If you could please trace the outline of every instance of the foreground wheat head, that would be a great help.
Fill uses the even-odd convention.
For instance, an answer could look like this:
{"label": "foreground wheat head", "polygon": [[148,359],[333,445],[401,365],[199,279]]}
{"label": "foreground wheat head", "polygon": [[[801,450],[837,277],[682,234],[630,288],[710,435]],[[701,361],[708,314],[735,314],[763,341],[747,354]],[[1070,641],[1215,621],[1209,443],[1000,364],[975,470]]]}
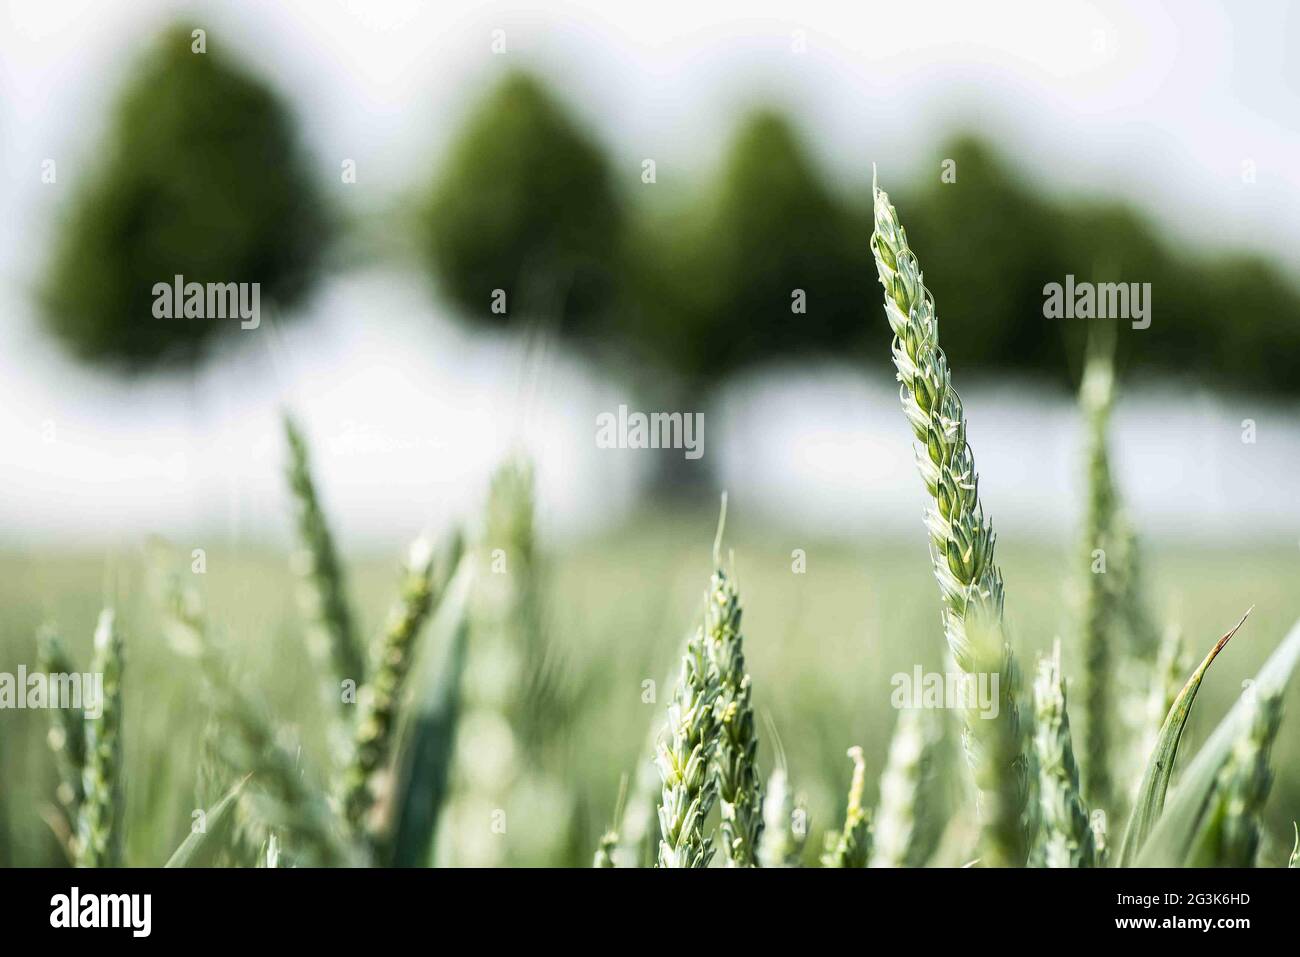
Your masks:
{"label": "foreground wheat head", "polygon": [[999,686],[998,716],[988,720],[969,710],[965,714],[964,739],[979,793],[982,853],[987,864],[1018,865],[1025,862],[1026,846],[1022,817],[1026,796],[1026,770],[1017,704],[1019,672],[1002,630],[1003,581],[994,559],[995,536],[983,513],[972,452],[966,440],[966,422],[962,402],[951,384],[947,360],[940,346],[935,303],[887,194],[874,185],[874,229],[871,244],[885,296],[886,316],[894,335],[892,349],[904,412],[917,440],[916,463],[933,502],[926,516],[935,573],[941,590],[945,636],[954,662],[966,675],[996,674]]}
{"label": "foreground wheat head", "polygon": [[706,646],[711,665],[718,675],[719,695],[716,707],[718,714],[718,743],[714,761],[721,816],[720,829],[729,866],[751,867],[756,865],[759,840],[763,826],[761,785],[757,768],[757,739],[751,697],[751,679],[746,670],[741,631],[741,606],[735,585],[721,568],[717,568],[712,576],[706,613]]}
{"label": "foreground wheat head", "polygon": [[707,867],[713,856],[712,838],[705,831],[706,820],[716,800],[717,790],[711,766],[717,744],[715,708],[720,690],[716,672],[709,661],[705,647],[705,634],[702,627],[688,643],[681,661],[680,675],[668,713],[667,735],[660,743],[657,757],[662,783],[659,817],[661,835],[657,865],[665,868],[688,867]]}

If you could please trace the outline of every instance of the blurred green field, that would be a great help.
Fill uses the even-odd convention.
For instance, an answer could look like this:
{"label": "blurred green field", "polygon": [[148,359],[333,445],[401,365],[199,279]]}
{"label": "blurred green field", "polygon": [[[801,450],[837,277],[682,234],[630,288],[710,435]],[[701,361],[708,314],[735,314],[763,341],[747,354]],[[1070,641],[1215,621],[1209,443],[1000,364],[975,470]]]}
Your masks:
{"label": "blurred green field", "polygon": [[[855,547],[819,543],[747,524],[742,509],[733,508],[727,531],[745,607],[745,640],[756,705],[778,728],[794,783],[806,794],[812,817],[811,860],[824,827],[837,825],[849,772],[845,749],[860,743],[874,777],[883,763],[895,715],[890,703],[891,674],[943,667],[937,593],[920,529],[913,541],[864,541]],[[614,811],[621,774],[637,769],[651,722],[660,720],[672,690],[664,685],[682,637],[699,617],[710,564],[714,515],[654,513],[559,553],[544,550],[545,629],[580,709],[561,742],[543,757],[549,774],[569,791],[577,832],[557,858],[530,859],[529,829],[553,825],[528,807],[510,807],[511,829],[494,838],[518,844],[510,859],[518,863],[584,865]],[[207,718],[197,667],[168,647],[150,592],[151,551],[143,546],[123,555],[0,552],[0,672],[35,667],[35,630],[43,622],[54,622],[75,659],[85,668],[97,611],[109,600],[119,609],[127,652],[125,724],[128,864],[160,865],[189,830],[202,729]],[[1149,547],[1144,570],[1150,607],[1163,622],[1179,623],[1198,657],[1252,605],[1250,622],[1213,667],[1197,701],[1182,753],[1189,757],[1300,613],[1300,551],[1276,548]],[[229,646],[244,688],[301,737],[308,761],[323,754],[319,692],[308,663],[288,556],[264,550],[210,550],[205,574],[192,579],[205,597],[214,634]],[[45,819],[54,801],[55,769],[46,745],[47,712],[5,710],[0,722],[0,864],[58,865],[64,857]],[[1006,581],[1008,619],[1024,671],[1056,635],[1064,640],[1068,675],[1080,675],[1072,618],[1075,559],[1069,544],[1027,546],[1004,540],[998,550]],[[1300,703],[1293,688],[1277,745],[1261,865],[1283,864],[1291,844],[1291,819],[1300,816]],[[399,552],[348,563],[355,609],[368,634],[375,634],[395,594]],[[190,576],[188,547],[176,548],[171,570]],[[773,767],[772,742],[763,722],[762,773]],[[806,551],[806,573],[793,573],[791,551]],[[657,682],[654,703],[643,702],[645,681]]]}

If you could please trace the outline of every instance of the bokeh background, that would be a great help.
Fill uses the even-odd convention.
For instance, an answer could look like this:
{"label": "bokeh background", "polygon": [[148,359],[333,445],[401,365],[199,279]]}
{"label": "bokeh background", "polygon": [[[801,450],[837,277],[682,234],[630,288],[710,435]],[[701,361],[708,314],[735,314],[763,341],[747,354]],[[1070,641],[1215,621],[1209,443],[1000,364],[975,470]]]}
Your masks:
{"label": "bokeh background", "polygon": [[[1255,605],[1249,626],[1210,673],[1189,737],[1197,743],[1300,612],[1300,457],[1299,70],[1293,57],[1300,15],[1286,4],[820,4],[493,5],[412,3],[16,3],[0,11],[0,217],[0,671],[32,662],[36,627],[53,621],[82,658],[100,604],[119,604],[128,634],[131,861],[160,861],[186,829],[203,714],[194,677],[167,651],[147,584],[159,563],[185,570],[195,547],[209,555],[201,584],[214,622],[241,650],[248,683],[313,746],[315,697],[299,667],[303,630],[294,606],[280,412],[293,410],[312,444],[319,487],[353,579],[357,612],[374,632],[391,597],[399,548],[421,529],[482,528],[490,475],[512,456],[534,462],[542,624],[575,711],[546,745],[542,775],[497,788],[514,821],[507,839],[465,822],[443,852],[450,863],[585,863],[665,701],[643,702],[643,681],[662,679],[701,605],[720,490],[730,491],[728,534],[740,575],[757,706],[771,717],[818,828],[839,814],[847,745],[861,743],[878,769],[892,728],[889,675],[942,664],[943,640],[920,520],[923,498],[897,401],[869,245],[872,163],[894,199],[938,301],[944,344],[966,403],[985,505],[999,532],[1010,622],[1025,660],[1060,636],[1075,672],[1083,478],[1077,388],[1089,321],[1043,318],[1043,284],[1076,279],[1152,283],[1151,328],[1118,328],[1119,399],[1110,440],[1118,485],[1144,542],[1147,607],[1200,650]],[[59,850],[41,815],[54,783],[41,714],[0,715],[0,782],[11,863],[57,862]],[[262,326],[152,318],[150,287],[178,272],[191,279],[262,283]],[[595,416],[618,408],[704,412],[704,456],[597,448]],[[1270,823],[1280,843],[1300,805],[1294,706],[1281,734]],[[525,743],[489,723],[466,751],[509,766]],[[807,314],[791,313],[791,290],[806,290]],[[807,553],[806,573],[791,573],[792,550]],[[506,315],[491,310],[494,289],[507,291]]]}

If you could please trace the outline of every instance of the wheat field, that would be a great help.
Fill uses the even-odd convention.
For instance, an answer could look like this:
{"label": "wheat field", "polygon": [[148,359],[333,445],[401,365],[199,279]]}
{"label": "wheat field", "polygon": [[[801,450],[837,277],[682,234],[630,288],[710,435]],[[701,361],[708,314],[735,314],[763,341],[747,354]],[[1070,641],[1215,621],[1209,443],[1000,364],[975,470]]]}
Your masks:
{"label": "wheat field", "polygon": [[[877,189],[873,243],[906,419],[930,507],[914,538],[847,546],[803,541],[793,531],[747,525],[743,502],[722,503],[722,516],[659,509],[595,540],[557,551],[538,537],[532,466],[512,459],[494,475],[485,511],[438,541],[420,535],[398,558],[342,555],[314,486],[309,439],[285,419],[286,474],[299,546],[292,555],[229,548],[195,561],[186,548],[157,541],[109,558],[72,554],[0,555],[0,650],[3,660],[104,675],[104,714],[91,720],[60,709],[8,712],[0,749],[0,862],[12,864],[306,866],[545,865],[652,866],[1284,866],[1296,858],[1290,841],[1300,790],[1286,688],[1300,650],[1292,554],[1273,548],[1144,547],[1107,461],[1110,411],[1118,396],[1105,340],[1093,340],[1079,402],[1087,433],[1088,500],[1079,541],[1050,546],[1000,542],[984,509],[963,407],[941,344],[935,304],[889,197]],[[897,708],[893,692],[915,672],[990,680],[994,700],[918,710]]]}

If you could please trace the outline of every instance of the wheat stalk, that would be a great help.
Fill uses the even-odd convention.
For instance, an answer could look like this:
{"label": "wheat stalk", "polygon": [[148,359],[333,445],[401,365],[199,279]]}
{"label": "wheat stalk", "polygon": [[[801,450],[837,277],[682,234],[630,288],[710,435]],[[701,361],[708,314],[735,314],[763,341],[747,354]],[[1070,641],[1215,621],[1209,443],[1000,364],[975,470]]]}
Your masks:
{"label": "wheat stalk", "polygon": [[713,855],[712,839],[705,834],[705,823],[717,796],[717,786],[710,766],[719,739],[715,709],[720,690],[719,680],[705,650],[706,637],[702,627],[688,642],[682,657],[680,673],[668,711],[666,733],[659,743],[657,758],[662,783],[658,815],[660,830],[658,867],[707,867]]}
{"label": "wheat stalk", "polygon": [[825,839],[825,847],[821,859],[822,866],[830,868],[861,868],[866,866],[871,850],[871,833],[869,817],[863,806],[866,774],[865,761],[861,747],[853,746],[847,752],[854,765],[848,796],[844,827],[839,832],[829,832]]}
{"label": "wheat stalk", "polygon": [[124,807],[121,752],[123,644],[111,609],[105,609],[100,615],[95,634],[92,672],[102,674],[103,696],[101,717],[86,722],[86,757],[83,778],[84,798],[79,816],[76,849],[76,864],[81,867],[115,867],[121,864],[122,822]]}
{"label": "wheat stalk", "polygon": [[984,720],[972,709],[963,709],[965,745],[979,793],[983,860],[994,865],[1023,865],[1026,853],[1025,828],[1021,818],[1027,800],[1026,762],[1017,703],[1019,672],[1002,628],[1003,582],[994,560],[995,534],[984,518],[962,402],[951,384],[947,360],[940,344],[933,297],[924,285],[922,272],[886,193],[873,184],[875,227],[871,243],[885,297],[886,316],[894,334],[892,349],[904,412],[917,440],[916,462],[933,503],[926,516],[933,562],[943,601],[943,623],[949,650],[958,668],[968,675],[997,675],[1000,699],[997,717]]}
{"label": "wheat stalk", "polygon": [[1051,655],[1040,660],[1034,686],[1034,740],[1039,776],[1040,827],[1039,836],[1044,864],[1048,867],[1093,867],[1097,865],[1094,831],[1081,797],[1078,771],[1074,757],[1058,641]]}
{"label": "wheat stalk", "polygon": [[[323,673],[332,673],[339,681],[350,680],[360,687],[366,676],[366,659],[364,647],[357,636],[348,602],[343,570],[312,479],[308,447],[296,423],[286,414],[284,428],[289,454],[287,477],[296,507],[299,548],[298,562],[303,581],[300,591],[304,612],[312,627],[308,644]],[[350,706],[337,688],[332,688],[329,696],[335,706],[347,711]]]}
{"label": "wheat stalk", "polygon": [[357,722],[353,757],[343,776],[343,806],[346,820],[355,831],[366,830],[367,817],[378,799],[379,779],[389,760],[402,690],[412,662],[416,641],[434,605],[436,591],[445,586],[460,559],[461,541],[457,535],[435,580],[435,550],[429,538],[421,537],[412,545],[403,573],[400,600],[390,614],[381,645],[375,672],[360,696],[360,715]]}
{"label": "wheat stalk", "polygon": [[1106,433],[1113,396],[1113,368],[1103,348],[1093,348],[1087,364],[1079,394],[1086,421],[1086,464],[1088,494],[1083,541],[1083,567],[1085,598],[1082,619],[1082,647],[1085,664],[1084,697],[1085,726],[1084,749],[1087,792],[1093,803],[1109,808],[1112,803],[1112,784],[1108,762],[1110,755],[1110,724],[1113,707],[1110,692],[1113,674],[1111,636],[1117,618],[1116,595],[1108,577],[1106,562],[1118,559],[1112,538],[1115,527],[1115,497],[1106,442]]}
{"label": "wheat stalk", "polygon": [[927,839],[934,831],[934,806],[937,789],[935,777],[938,750],[942,739],[932,713],[918,708],[900,710],[880,784],[880,799],[873,826],[872,867],[917,867],[923,865],[934,847]]}

